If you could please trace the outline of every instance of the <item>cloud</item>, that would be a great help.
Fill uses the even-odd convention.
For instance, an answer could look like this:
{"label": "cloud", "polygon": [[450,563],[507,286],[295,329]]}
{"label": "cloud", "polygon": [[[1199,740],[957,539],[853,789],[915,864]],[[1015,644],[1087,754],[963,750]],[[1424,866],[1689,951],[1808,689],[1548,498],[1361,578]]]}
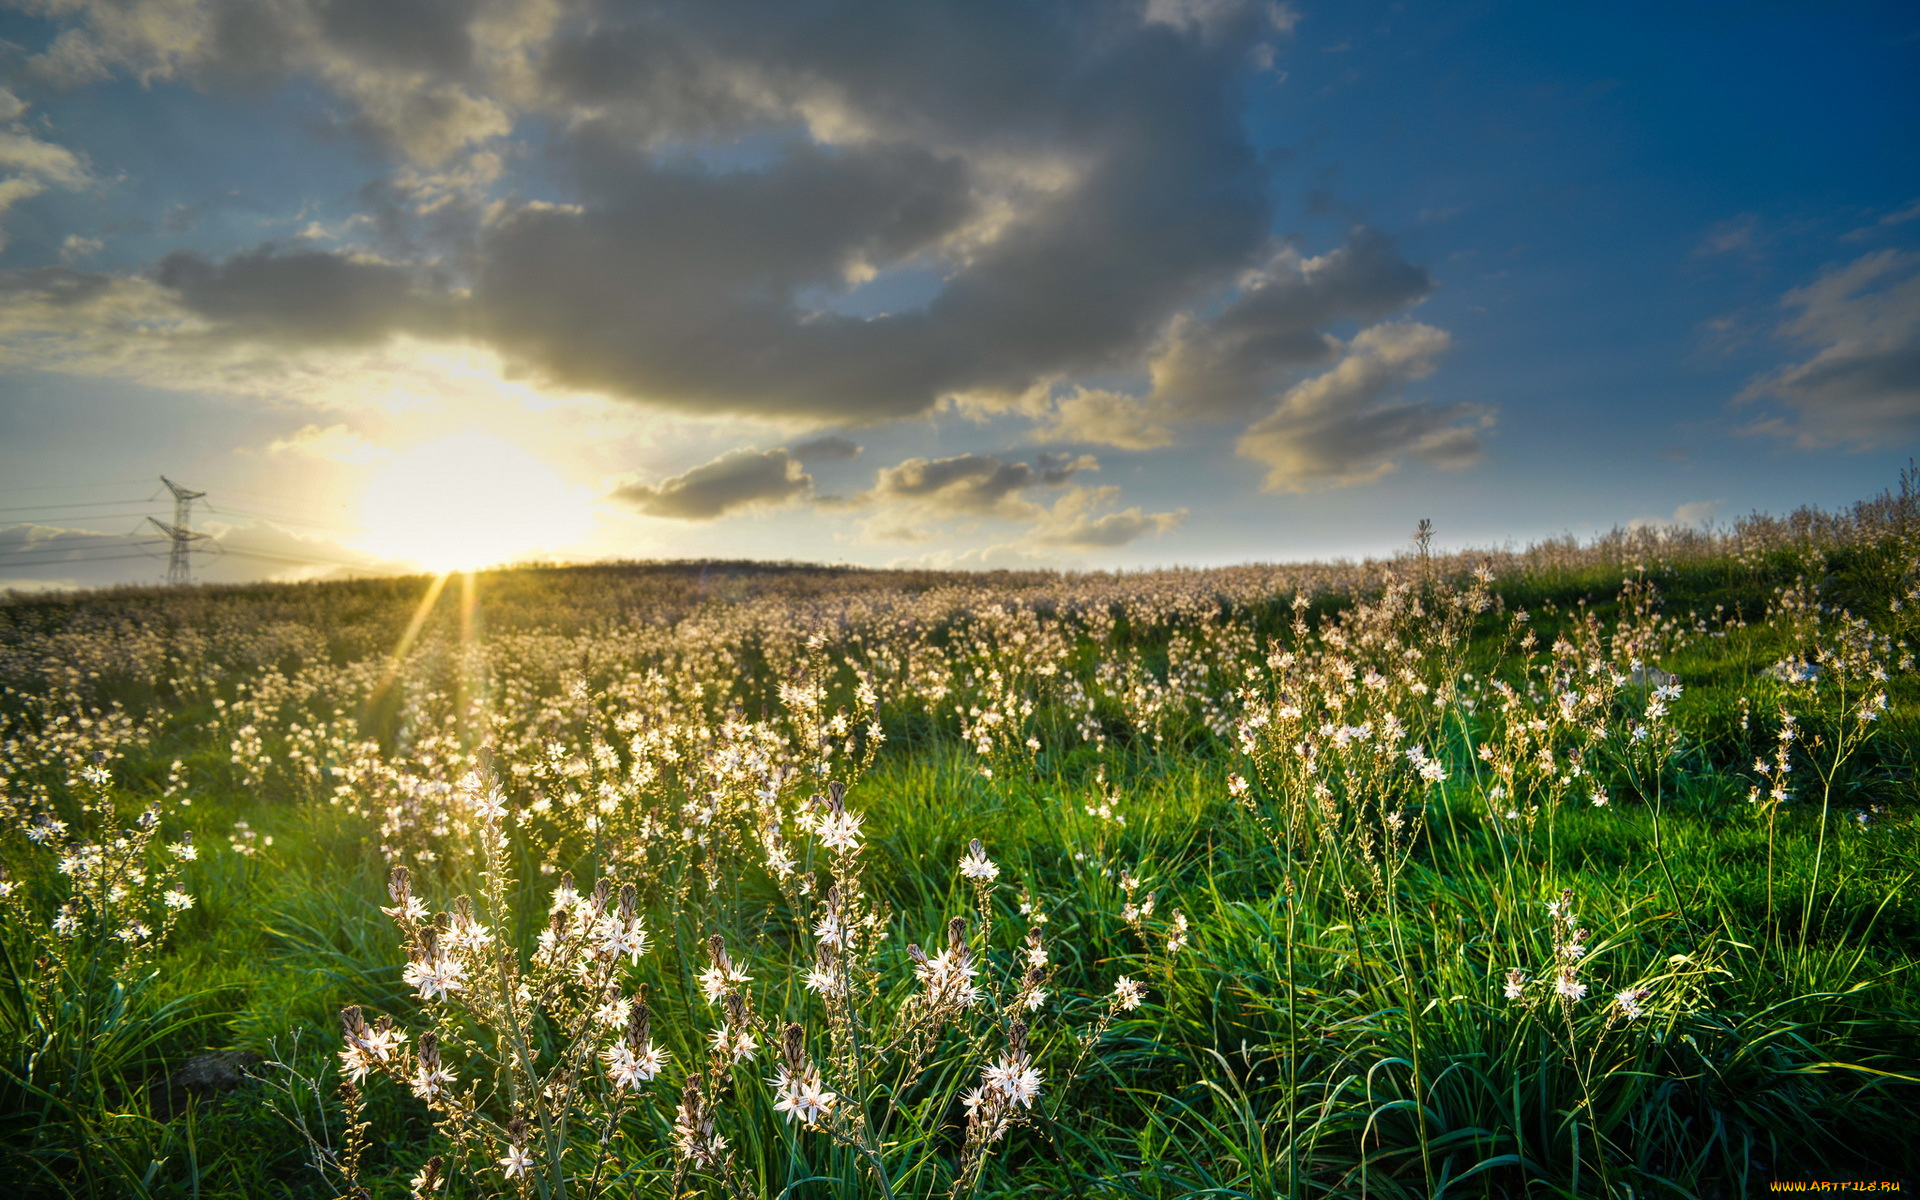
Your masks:
{"label": "cloud", "polygon": [[864,449],[847,437],[836,435],[826,435],[795,444],[791,449],[793,456],[805,463],[850,460],[859,456]]}
{"label": "cloud", "polygon": [[970,454],[939,459],[912,458],[878,471],[875,486],[861,497],[862,501],[907,507],[933,520],[963,516],[990,516],[1016,520],[1033,518],[1044,511],[1022,494],[1032,487],[1063,487],[1078,473],[1100,468],[1093,456],[1040,455],[1034,464],[1004,461],[993,455]]}
{"label": "cloud", "polygon": [[432,332],[446,329],[448,306],[429,278],[414,269],[352,255],[307,251],[282,252],[269,244],[214,264],[190,252],[176,252],[162,259],[155,273],[156,282],[177,295],[185,308],[210,321],[223,336],[315,346],[377,342],[405,332]]}
{"label": "cloud", "polygon": [[1662,518],[1636,518],[1628,521],[1628,528],[1632,530],[1674,528],[1703,528],[1709,525],[1725,504],[1725,500],[1717,499],[1684,503],[1679,505],[1670,516]]}
{"label": "cloud", "polygon": [[[1190,422],[1252,422],[1307,371],[1356,359],[1401,375],[1379,346],[1347,347],[1330,331],[1402,315],[1436,286],[1382,231],[1361,227],[1318,256],[1274,241],[1273,161],[1255,152],[1244,119],[1245,88],[1299,18],[1289,6],[1238,0],[1141,0],[1116,6],[939,0],[913,5],[850,6],[826,0],[718,0],[702,5],[640,5],[600,0],[120,0],[50,9],[59,35],[28,63],[24,78],[70,83],[121,75],[227,91],[309,79],[339,98],[337,125],[389,159],[387,175],[361,191],[358,214],[309,227],[327,237],[220,254],[169,254],[132,290],[167,312],[167,325],[114,326],[90,361],[173,381],[201,374],[275,382],[407,338],[443,340],[491,354],[526,387],[590,392],[700,419],[750,417],[787,429],[856,429],[942,410],[1018,413],[1035,421],[1034,440],[1145,451],[1171,445]],[[1374,397],[1292,428],[1276,413],[1245,431],[1243,453],[1310,456],[1271,475],[1321,486],[1373,477],[1398,453],[1461,462],[1478,446],[1463,411],[1378,403]],[[1012,476],[953,481],[914,501],[925,509],[1038,518]],[[791,463],[832,460],[840,435],[786,450]],[[1148,379],[1137,395],[1111,381]]]}
{"label": "cloud", "polygon": [[530,44],[550,32],[560,6],[541,0],[492,3],[482,0],[277,0],[117,0],[112,4],[57,5],[47,14],[65,26],[43,51],[26,60],[23,75],[59,86],[73,86],[127,74],[148,85],[177,78],[203,86],[228,86],[258,91],[300,75],[321,81],[355,108],[346,127],[397,154],[431,166],[470,144],[510,133],[514,80],[525,75]]}
{"label": "cloud", "polygon": [[1119,511],[1100,514],[1095,511],[1118,495],[1119,488],[1110,486],[1098,488],[1072,487],[1029,532],[1027,540],[1034,545],[1081,549],[1109,548],[1124,545],[1150,533],[1164,533],[1178,527],[1186,518],[1187,510],[1147,514],[1138,506]]}
{"label": "cloud", "polygon": [[1426,270],[1402,260],[1385,234],[1364,227],[1355,231],[1347,243],[1325,255],[1304,259],[1285,248],[1245,279],[1235,300],[1211,319],[1181,321],[1152,363],[1154,397],[1176,411],[1200,415],[1233,415],[1272,396],[1274,381],[1289,370],[1332,360],[1340,351],[1340,343],[1323,329],[1339,320],[1376,320],[1413,306],[1432,292],[1433,283]]}
{"label": "cloud", "polygon": [[104,248],[105,243],[102,239],[85,237],[75,234],[68,234],[62,243],[60,254],[63,262],[70,263],[92,256]]}
{"label": "cloud", "polygon": [[1415,457],[1447,468],[1473,463],[1480,455],[1480,431],[1492,423],[1491,410],[1471,403],[1436,405],[1391,398],[1401,385],[1430,375],[1451,341],[1444,331],[1410,321],[1372,326],[1356,336],[1335,368],[1297,384],[1284,394],[1274,412],[1251,425],[1236,444],[1237,453],[1266,465],[1265,491],[1301,492],[1356,485],[1374,480],[1394,470],[1401,457]]}
{"label": "cloud", "polygon": [[796,500],[811,491],[812,478],[803,471],[800,461],[783,448],[764,451],[737,449],[656,485],[629,484],[618,489],[614,497],[632,503],[647,515],[682,520],[712,520],[744,509],[774,507]]}
{"label": "cloud", "polygon": [[308,425],[287,438],[273,440],[268,447],[269,454],[290,454],[318,460],[335,461],[352,465],[366,465],[393,456],[394,451],[378,445],[363,435],[342,423],[328,426]]}
{"label": "cloud", "polygon": [[1173,440],[1173,433],[1155,408],[1140,397],[1110,391],[1078,388],[1071,394],[1059,400],[1046,421],[1033,431],[1034,440],[1042,442],[1092,443],[1127,450],[1147,450],[1169,445]]}
{"label": "cloud", "polygon": [[1705,256],[1737,253],[1752,256],[1757,254],[1758,244],[1759,216],[1753,213],[1744,213],[1714,225],[1694,251],[1695,256]]}
{"label": "cloud", "polygon": [[1840,237],[1842,242],[1858,242],[1867,240],[1886,231],[1916,220],[1920,220],[1920,198],[1898,209],[1883,214],[1873,224],[1853,229]]}
{"label": "cloud", "polygon": [[1386,234],[1361,226],[1341,246],[1323,255],[1305,259],[1288,246],[1272,252],[1263,264],[1242,274],[1232,300],[1212,316],[1180,315],[1172,321],[1150,359],[1151,387],[1142,395],[1080,388],[1057,400],[1033,434],[1038,441],[1100,444],[1138,451],[1168,445],[1174,438],[1173,425],[1184,421],[1241,419],[1274,397],[1286,379],[1303,368],[1330,362],[1342,353],[1342,344],[1325,327],[1346,320],[1374,321],[1420,303],[1435,286],[1427,271],[1402,259]]}
{"label": "cloud", "polygon": [[[38,139],[18,121],[27,107],[13,93],[0,88],[0,122],[6,122],[6,128],[0,129],[0,219],[15,204],[39,195],[52,186],[77,191],[92,184],[93,179],[85,163],[72,150]],[[5,230],[0,230],[0,249],[6,246]]]}
{"label": "cloud", "polygon": [[1772,398],[1787,411],[1758,420],[1749,430],[1785,438],[1804,448],[1846,447],[1861,450],[1905,443],[1920,436],[1920,253],[1885,249],[1823,272],[1814,283],[1785,293],[1780,305],[1798,312],[1775,331],[1777,337],[1819,348],[1811,357],[1754,378],[1735,400],[1737,404]]}
{"label": "cloud", "polygon": [[[1069,3],[943,3],[859,8],[820,0],[739,0],[681,7],[537,0],[119,0],[113,5],[59,6],[51,15],[64,29],[31,64],[39,79],[74,82],[120,74],[220,88],[313,78],[347,102],[346,126],[398,160],[389,193],[417,217],[456,193],[469,202],[433,280],[425,257],[365,264],[343,250],[336,267],[288,253],[163,265],[163,274],[219,332],[285,347],[431,328],[445,311],[531,376],[700,416],[741,415],[860,426],[925,413],[951,400],[1002,407],[1041,382],[1140,366],[1177,316],[1210,307],[1267,253],[1272,211],[1266,168],[1250,143],[1239,112],[1252,49],[1292,21],[1288,10],[1265,4],[1191,0],[1108,11]],[[541,188],[562,201],[521,201],[498,169],[448,168],[534,122],[556,131]],[[858,298],[916,271],[939,281],[931,296],[876,316]],[[285,293],[303,271],[320,281],[322,301],[302,307]],[[269,304],[217,303],[245,283],[264,292]],[[372,303],[332,304],[336,292]]]}

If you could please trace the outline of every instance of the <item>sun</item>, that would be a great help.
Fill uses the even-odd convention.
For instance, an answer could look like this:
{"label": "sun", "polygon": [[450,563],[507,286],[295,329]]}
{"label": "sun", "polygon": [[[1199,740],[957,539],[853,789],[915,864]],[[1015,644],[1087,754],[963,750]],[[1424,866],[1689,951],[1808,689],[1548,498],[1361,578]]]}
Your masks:
{"label": "sun", "polygon": [[584,490],[569,485],[555,470],[524,450],[496,436],[470,430],[413,446],[382,462],[371,475],[362,496],[363,549],[384,557],[410,560],[436,572],[474,569],[506,562],[566,545],[585,534],[593,521],[591,502]]}

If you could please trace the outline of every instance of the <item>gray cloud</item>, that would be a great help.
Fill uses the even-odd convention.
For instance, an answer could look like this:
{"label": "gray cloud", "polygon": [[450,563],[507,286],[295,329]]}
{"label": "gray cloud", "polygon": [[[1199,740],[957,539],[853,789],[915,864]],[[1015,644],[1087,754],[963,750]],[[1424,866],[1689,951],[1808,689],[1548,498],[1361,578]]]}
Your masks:
{"label": "gray cloud", "polygon": [[1371,321],[1403,310],[1430,295],[1434,284],[1425,269],[1402,260],[1385,234],[1362,226],[1343,245],[1324,255],[1305,259],[1285,248],[1241,279],[1237,297],[1211,318],[1184,315],[1173,322],[1150,360],[1152,386],[1144,396],[1081,389],[1059,400],[1035,434],[1037,440],[1093,443],[1138,450],[1169,444],[1173,437],[1170,426],[1181,421],[1237,418],[1271,399],[1291,372],[1337,359],[1343,347],[1324,327],[1343,320]]}
{"label": "gray cloud", "polygon": [[1786,293],[1781,304],[1799,313],[1778,329],[1778,336],[1819,348],[1812,357],[1754,379],[1738,398],[1741,403],[1771,397],[1788,411],[1760,420],[1752,429],[1789,439],[1806,448],[1843,446],[1861,449],[1898,444],[1920,437],[1920,254],[1889,249],[1869,254],[1822,274],[1813,284]]}
{"label": "gray cloud", "polygon": [[1430,375],[1450,342],[1445,332],[1413,322],[1376,325],[1357,334],[1336,367],[1295,385],[1284,394],[1273,412],[1250,426],[1235,446],[1240,455],[1267,465],[1266,491],[1300,492],[1355,485],[1377,479],[1395,469],[1401,457],[1414,457],[1445,467],[1464,466],[1478,459],[1481,450],[1480,431],[1492,423],[1492,411],[1470,403],[1435,405],[1395,399],[1390,395],[1404,383]]}
{"label": "gray cloud", "polygon": [[160,285],[176,293],[187,308],[212,321],[230,335],[310,345],[346,344],[381,340],[400,332],[437,332],[445,330],[451,305],[429,278],[412,268],[345,255],[316,252],[280,252],[268,245],[214,264],[186,251],[172,254],[160,261],[154,276]]}
{"label": "gray cloud", "polygon": [[613,495],[634,505],[647,515],[683,520],[712,520],[743,509],[780,506],[808,494],[813,480],[801,469],[801,463],[782,447],[767,451],[735,450],[656,485],[631,484],[618,489]]}
{"label": "gray cloud", "polygon": [[1342,246],[1325,255],[1306,259],[1283,251],[1244,285],[1238,297],[1214,318],[1181,323],[1166,349],[1153,361],[1154,395],[1173,409],[1202,414],[1234,414],[1272,395],[1275,380],[1289,370],[1331,360],[1340,352],[1340,343],[1323,331],[1325,326],[1339,320],[1371,321],[1396,313],[1425,298],[1434,287],[1426,270],[1402,260],[1385,234],[1362,227]]}
{"label": "gray cloud", "polygon": [[970,454],[939,459],[912,458],[878,471],[874,488],[860,498],[865,501],[896,505],[903,504],[932,519],[960,516],[993,516],[1027,520],[1041,512],[1039,506],[1024,498],[1023,492],[1038,486],[1062,487],[1078,473],[1098,469],[1099,463],[1090,456],[1041,455],[1034,464],[1004,461],[993,455]]}
{"label": "gray cloud", "polygon": [[796,443],[791,449],[792,454],[803,462],[846,461],[857,457],[864,451],[862,447],[848,438],[838,435],[827,435]]}
{"label": "gray cloud", "polygon": [[58,5],[49,14],[65,26],[43,51],[26,59],[25,76],[64,87],[129,74],[145,83],[173,79],[259,91],[297,75],[318,79],[354,106],[348,126],[389,151],[426,163],[437,163],[463,147],[510,132],[507,108],[516,77],[523,74],[527,41],[547,36],[560,7],[538,0],[116,0],[111,4]]}
{"label": "gray cloud", "polygon": [[[77,81],[119,73],[205,84],[311,76],[348,101],[352,126],[389,151],[430,167],[509,133],[517,119],[550,119],[558,134],[559,204],[470,205],[466,243],[445,261],[449,304],[518,368],[558,381],[701,415],[728,413],[866,424],[925,412],[954,396],[991,407],[1008,404],[1044,380],[1138,366],[1176,316],[1212,299],[1263,254],[1271,214],[1266,169],[1249,146],[1238,108],[1255,47],[1286,26],[1283,9],[1234,0],[1190,6],[974,0],[907,6],[856,5],[825,0],[747,0],[680,6],[485,0],[274,0],[122,0],[112,8],[61,10],[67,30],[34,60],[40,77]],[[295,305],[257,278],[276,302],[256,309],[217,303],[248,275],[318,273],[319,264],[241,261],[163,268],[201,314],[275,344],[377,337],[381,323],[418,328],[425,299],[392,274],[343,267],[321,282],[336,291],[366,288],[373,304],[349,320]],[[936,270],[943,286],[917,308],[874,316],[837,312],[838,298],[888,270]],[[757,137],[740,169],[719,168],[689,152],[690,142],[731,143]],[[446,189],[420,184],[400,189],[420,210]],[[465,195],[495,186],[470,170]]]}
{"label": "gray cloud", "polygon": [[[481,341],[531,378],[699,416],[737,415],[853,428],[927,413],[946,403],[1036,416],[1035,439],[1150,449],[1170,444],[1187,421],[1247,420],[1305,370],[1350,355],[1328,328],[1399,314],[1431,293],[1434,281],[1370,228],[1316,258],[1273,244],[1269,168],[1250,146],[1242,118],[1243,85],[1296,19],[1286,7],[1230,0],[1105,3],[970,0],[872,7],[833,0],[721,0],[703,5],[639,6],[607,0],[121,0],[121,16],[77,8],[34,66],[41,78],[186,78],[206,86],[310,76],[347,101],[348,125],[400,160],[390,180],[366,190],[358,231],[379,250],[291,251],[265,246],[217,262],[181,253],[161,262],[151,278],[217,335],[279,347],[377,344],[397,331]],[[1274,466],[1274,479],[1355,481],[1400,452],[1459,462],[1478,444],[1460,413],[1384,404],[1372,394],[1288,427],[1281,411],[1248,429],[1241,450]],[[1026,503],[1017,463],[932,487],[949,511],[1008,512]],[[531,119],[554,131],[543,160],[509,156],[500,140]],[[507,159],[552,170],[543,202],[523,200],[505,174]],[[1076,380],[1144,369],[1153,382],[1143,395],[1076,385]],[[897,308],[876,312],[873,299],[902,277],[938,280]],[[885,474],[873,497],[908,486],[908,462]],[[794,463],[834,453],[825,444],[786,452]],[[1379,368],[1380,346],[1358,356]]]}

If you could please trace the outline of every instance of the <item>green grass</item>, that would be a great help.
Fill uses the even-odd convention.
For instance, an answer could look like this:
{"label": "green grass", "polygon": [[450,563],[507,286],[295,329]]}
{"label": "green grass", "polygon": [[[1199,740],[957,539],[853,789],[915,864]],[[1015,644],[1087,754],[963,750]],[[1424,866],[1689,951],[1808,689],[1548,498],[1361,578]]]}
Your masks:
{"label": "green grass", "polygon": [[[1420,832],[1385,887],[1352,885],[1365,861],[1350,843],[1315,857],[1285,835],[1284,763],[1262,775],[1193,714],[1174,716],[1158,741],[1111,697],[1099,708],[1104,750],[1077,743],[1056,695],[1035,716],[1045,748],[1029,768],[1007,759],[990,782],[958,741],[950,711],[889,700],[882,709],[889,742],[848,803],[867,814],[867,885],[892,908],[895,949],[928,942],[971,901],[953,871],[970,838],[984,840],[1002,869],[998,920],[1011,931],[1023,886],[1053,918],[1048,926],[1062,1007],[1035,1024],[1092,1016],[1117,975],[1145,978],[1148,1003],[1112,1023],[1084,1069],[986,1171],[982,1192],[1089,1197],[1740,1196],[1775,1180],[1920,1180],[1920,693],[1909,671],[1894,671],[1889,707],[1872,736],[1823,786],[1814,767],[1850,718],[1763,675],[1790,647],[1780,626],[1765,624],[1774,591],[1810,569],[1801,552],[1657,571],[1661,613],[1743,615],[1746,626],[1690,639],[1659,661],[1686,682],[1673,717],[1680,739],[1660,778],[1658,856],[1648,781],[1596,752],[1592,776],[1608,786],[1607,808],[1574,797],[1525,835],[1488,814],[1486,767],[1468,750],[1493,735],[1490,702],[1432,741],[1449,778],[1388,797],[1421,810]],[[184,873],[196,901],[144,974],[117,990],[98,979],[57,1012],[65,1075],[0,1058],[0,1191],[7,1195],[334,1196],[260,1086],[196,1102],[163,1121],[152,1109],[152,1085],[199,1051],[227,1047],[269,1051],[316,1075],[331,1070],[341,1005],[405,1013],[378,832],[283,771],[253,786],[229,759],[236,717],[211,729],[216,693],[231,704],[267,670],[287,676],[379,660],[414,597],[394,585],[359,585],[332,594],[261,589],[198,601],[190,611],[139,600],[177,646],[171,664],[198,664],[198,683],[163,671],[87,681],[73,689],[90,705],[116,700],[159,721],[153,737],[129,747],[115,780],[126,816],[163,785],[170,763],[184,760],[193,806],[167,818],[201,830],[199,858]],[[665,860],[644,895],[657,946],[644,967],[676,1062],[696,1060],[706,1009],[695,998],[696,945],[713,928],[750,950],[767,1009],[800,1013],[807,1003],[782,965],[809,959],[800,922],[762,872],[737,872],[711,897],[687,891],[683,859]],[[846,1152],[797,1138],[755,1093],[730,1115],[757,1193],[769,1196],[870,1195],[868,1178]],[[1506,613],[1526,608],[1543,646],[1583,613],[1621,617],[1617,567],[1542,573],[1501,584]],[[1891,606],[1911,549],[1879,543],[1844,548],[1821,563],[1822,594],[1896,638],[1912,628]],[[436,1151],[425,1107],[391,1086],[369,1086],[374,1196],[405,1195],[405,1179]],[[1525,1005],[1502,996],[1502,977],[1521,967],[1544,986],[1555,954],[1546,904],[1568,889],[1590,933],[1591,996],[1573,1006],[1537,990]],[[1238,621],[1258,639],[1283,635],[1292,614],[1279,597],[1208,616],[1124,623],[1097,654],[1137,654],[1163,680],[1170,632]],[[1770,839],[1752,762],[1771,754],[1782,702],[1798,709],[1808,752]],[[219,649],[178,650],[187,631],[253,614],[317,627],[324,653],[302,657],[265,636]],[[7,635],[12,649],[44,648],[35,638],[71,623],[126,632],[109,619],[131,599],[20,602]],[[1121,919],[1121,870],[1148,878],[1162,939],[1172,909],[1192,921],[1191,945],[1169,965]],[[18,916],[0,937],[8,952],[0,1031],[23,1046],[35,977]],[[396,759],[446,705],[421,693],[367,717]],[[1481,618],[1461,661],[1480,677],[1512,670],[1500,612]],[[788,660],[771,637],[746,643],[740,698],[772,704],[771,681]],[[522,846],[519,937],[529,941],[544,917],[540,847]],[[569,585],[501,576],[495,612],[551,601]],[[286,723],[333,707],[336,697],[276,702],[268,749],[284,762]],[[422,894],[475,890],[472,868],[455,861],[416,874]],[[667,1100],[628,1119],[625,1137],[652,1147],[671,1115]],[[661,1149],[635,1150],[636,1187],[657,1188],[671,1162]],[[249,857],[227,850],[224,832],[241,818],[273,844]],[[1647,1016],[1630,1022],[1608,1008],[1614,990],[1652,988]],[[0,844],[14,880],[33,877],[34,852],[13,831]],[[1317,627],[1367,596],[1329,595],[1310,610]],[[1124,825],[1087,814],[1103,797],[1096,771],[1119,798]],[[957,1111],[920,1151],[953,1157]],[[421,659],[421,689],[451,678],[446,659]],[[1083,638],[1070,661],[1085,679],[1096,667],[1096,646]],[[1228,774],[1254,776],[1253,806],[1229,796]],[[1068,1072],[1056,1045],[1041,1064],[1055,1081]],[[586,722],[543,735],[582,745]],[[579,845],[572,864],[590,879],[596,860]],[[925,1096],[966,1082],[938,1071]],[[935,644],[959,654],[963,621]],[[552,696],[564,686],[529,664]]]}

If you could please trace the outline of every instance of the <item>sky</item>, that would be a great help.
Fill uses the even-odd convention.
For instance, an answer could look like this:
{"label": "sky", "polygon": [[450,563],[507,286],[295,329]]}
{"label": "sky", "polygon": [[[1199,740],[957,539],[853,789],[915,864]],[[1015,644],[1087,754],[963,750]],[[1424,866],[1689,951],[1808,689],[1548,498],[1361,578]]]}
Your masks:
{"label": "sky", "polygon": [[[1099,1],[533,0],[0,0],[0,588],[83,586],[164,579],[173,528],[192,535],[192,578],[219,581],[595,559],[755,559],[973,568],[1127,569],[1393,554],[1426,517],[1441,548],[1504,545],[1633,525],[1723,526],[1748,512],[1843,506],[1891,487],[1920,447],[1920,17],[1913,4]],[[165,478],[195,493],[182,529]]]}

